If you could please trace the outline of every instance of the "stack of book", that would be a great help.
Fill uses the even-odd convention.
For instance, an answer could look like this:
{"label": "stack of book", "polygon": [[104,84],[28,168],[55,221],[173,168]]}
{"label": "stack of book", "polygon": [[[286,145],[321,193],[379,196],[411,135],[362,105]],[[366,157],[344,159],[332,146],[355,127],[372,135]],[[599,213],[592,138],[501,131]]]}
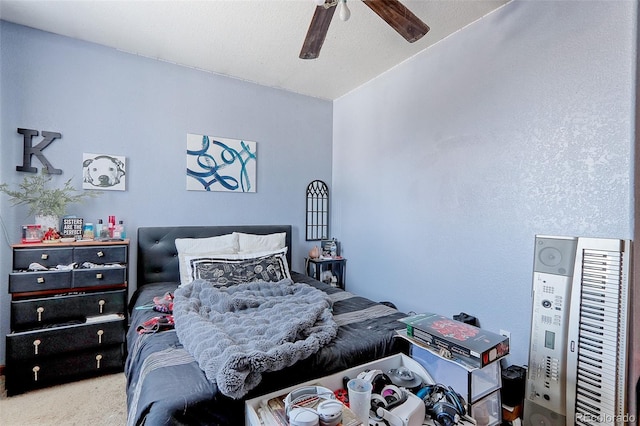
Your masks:
{"label": "stack of book", "polygon": [[466,363],[474,367],[481,368],[509,354],[509,339],[504,336],[484,330],[480,328],[433,313],[424,313],[400,319],[406,326],[406,335],[420,343],[429,347],[434,351],[448,358],[460,357]]}

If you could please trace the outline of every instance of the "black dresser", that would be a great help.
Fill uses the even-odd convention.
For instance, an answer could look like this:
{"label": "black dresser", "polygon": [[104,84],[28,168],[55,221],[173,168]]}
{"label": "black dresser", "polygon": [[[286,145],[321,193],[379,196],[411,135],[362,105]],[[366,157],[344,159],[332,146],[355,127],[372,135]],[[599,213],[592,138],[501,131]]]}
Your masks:
{"label": "black dresser", "polygon": [[[6,338],[6,387],[8,395],[13,395],[33,389],[78,379],[122,370],[125,357],[125,338],[127,323],[128,240],[108,242],[84,242],[44,244],[20,244],[12,246],[13,254],[13,266],[8,278],[8,290],[11,295],[11,331]],[[46,270],[34,270],[35,264],[42,265]]]}

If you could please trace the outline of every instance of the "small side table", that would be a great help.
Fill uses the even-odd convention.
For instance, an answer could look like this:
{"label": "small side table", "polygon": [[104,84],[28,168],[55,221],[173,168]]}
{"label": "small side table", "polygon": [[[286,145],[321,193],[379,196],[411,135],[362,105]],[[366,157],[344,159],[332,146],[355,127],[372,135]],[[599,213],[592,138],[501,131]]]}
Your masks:
{"label": "small side table", "polygon": [[331,271],[332,275],[337,276],[337,281],[336,286],[344,290],[345,288],[346,266],[346,259],[340,256],[333,258],[305,258],[306,271],[307,275],[314,278],[319,281],[321,281],[322,273],[324,271]]}

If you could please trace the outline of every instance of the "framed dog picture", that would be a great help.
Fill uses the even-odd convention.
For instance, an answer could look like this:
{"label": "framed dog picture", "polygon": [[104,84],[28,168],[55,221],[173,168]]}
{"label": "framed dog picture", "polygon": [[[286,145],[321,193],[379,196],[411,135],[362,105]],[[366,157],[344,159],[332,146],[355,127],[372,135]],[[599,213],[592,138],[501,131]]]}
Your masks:
{"label": "framed dog picture", "polygon": [[115,190],[126,191],[126,160],[124,156],[108,155],[101,154],[83,153],[83,189]]}

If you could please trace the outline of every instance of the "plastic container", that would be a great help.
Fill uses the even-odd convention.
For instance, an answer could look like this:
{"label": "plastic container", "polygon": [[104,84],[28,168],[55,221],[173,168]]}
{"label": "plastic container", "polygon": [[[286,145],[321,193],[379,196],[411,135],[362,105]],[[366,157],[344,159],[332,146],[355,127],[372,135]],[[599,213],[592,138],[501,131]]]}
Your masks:
{"label": "plastic container", "polygon": [[500,391],[496,391],[491,394],[471,405],[470,414],[476,421],[477,426],[490,426],[502,424],[502,406],[501,402]]}
{"label": "plastic container", "polygon": [[427,349],[421,347],[415,344],[411,344],[411,356],[417,361],[431,374],[435,381],[452,387],[466,399],[467,403],[473,404],[484,396],[501,388],[501,375],[500,362],[496,361],[481,368],[468,367],[451,360],[442,357]]}

